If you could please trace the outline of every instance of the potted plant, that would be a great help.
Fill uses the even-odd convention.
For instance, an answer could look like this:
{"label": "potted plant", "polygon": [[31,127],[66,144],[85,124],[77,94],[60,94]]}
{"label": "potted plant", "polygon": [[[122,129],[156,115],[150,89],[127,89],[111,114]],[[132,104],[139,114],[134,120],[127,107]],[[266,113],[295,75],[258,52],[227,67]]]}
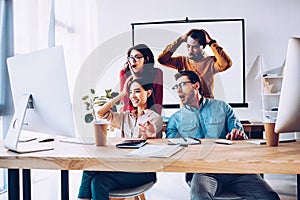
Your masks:
{"label": "potted plant", "polygon": [[[105,104],[106,102],[115,97],[120,93],[116,92],[112,92],[112,89],[106,89],[105,92],[105,96],[100,96],[96,94],[94,89],[90,89],[90,92],[91,94],[83,96],[82,98],[84,105],[85,103],[85,109],[89,112],[84,116],[84,120],[86,123],[90,123],[96,120],[96,112],[95,108],[98,106],[101,106]],[[112,106],[112,111],[115,112],[117,111],[116,105]],[[117,102],[116,104],[120,104],[120,102]]]}

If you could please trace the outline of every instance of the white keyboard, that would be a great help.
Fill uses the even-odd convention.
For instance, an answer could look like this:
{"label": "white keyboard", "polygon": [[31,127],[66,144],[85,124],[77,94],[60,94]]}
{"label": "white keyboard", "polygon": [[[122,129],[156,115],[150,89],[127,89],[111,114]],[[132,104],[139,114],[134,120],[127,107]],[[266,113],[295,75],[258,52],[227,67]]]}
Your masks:
{"label": "white keyboard", "polygon": [[66,138],[62,138],[58,141],[68,143],[82,144],[85,145],[91,145],[95,144],[95,142],[93,138],[88,139],[84,139],[76,137],[75,138],[65,137]]}

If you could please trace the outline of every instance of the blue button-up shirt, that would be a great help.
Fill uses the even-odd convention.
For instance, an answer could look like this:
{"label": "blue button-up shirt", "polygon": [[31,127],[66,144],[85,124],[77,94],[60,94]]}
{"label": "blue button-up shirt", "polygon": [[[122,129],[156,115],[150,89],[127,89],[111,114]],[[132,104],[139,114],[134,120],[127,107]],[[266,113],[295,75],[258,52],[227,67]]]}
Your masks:
{"label": "blue button-up shirt", "polygon": [[230,133],[233,128],[235,128],[243,131],[242,125],[235,115],[231,106],[223,101],[211,99],[207,99],[203,98],[203,100],[200,105],[199,109],[192,107],[186,105],[181,109],[172,115],[169,120],[166,131],[166,137],[169,138],[184,137],[207,138],[225,138],[228,133]]}

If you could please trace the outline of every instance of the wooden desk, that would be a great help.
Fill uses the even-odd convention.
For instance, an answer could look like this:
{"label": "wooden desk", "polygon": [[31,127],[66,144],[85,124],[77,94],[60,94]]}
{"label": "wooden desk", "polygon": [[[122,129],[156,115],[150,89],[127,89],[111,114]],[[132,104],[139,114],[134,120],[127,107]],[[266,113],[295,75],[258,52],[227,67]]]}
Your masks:
{"label": "wooden desk", "polygon": [[[250,122],[251,123],[242,123],[242,125],[244,129],[245,132],[249,138],[258,138],[262,139],[263,138],[264,124],[261,122],[257,123],[259,122],[254,123]],[[164,133],[166,131],[167,123],[167,122],[164,122],[163,124],[163,128],[162,129]]]}
{"label": "wooden desk", "polygon": [[[162,172],[191,172],[214,173],[240,173],[293,174],[298,174],[297,179],[297,187],[299,195],[300,154],[300,141],[289,143],[280,143],[278,147],[268,147],[264,145],[256,145],[248,143],[244,141],[237,141],[232,145],[215,144],[212,140],[202,140],[202,145],[191,145],[168,159],[139,157],[129,157],[124,155],[131,150],[118,149],[114,145],[121,140],[110,140],[110,145],[106,147],[98,147],[91,145],[83,145],[54,142],[55,150],[35,153],[23,154],[18,154],[5,150],[2,143],[0,145],[0,167],[12,169],[43,169],[66,170],[89,170],[147,172],[145,171]],[[149,140],[149,144],[159,144],[164,145],[167,143],[167,139],[157,139],[155,140]]]}

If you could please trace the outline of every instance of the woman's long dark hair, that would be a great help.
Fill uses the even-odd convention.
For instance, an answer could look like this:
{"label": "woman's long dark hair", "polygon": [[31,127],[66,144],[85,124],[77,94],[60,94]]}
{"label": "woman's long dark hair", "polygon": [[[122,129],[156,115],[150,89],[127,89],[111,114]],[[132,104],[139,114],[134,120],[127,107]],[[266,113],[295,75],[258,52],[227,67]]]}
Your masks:
{"label": "woman's long dark hair", "polygon": [[[157,112],[154,105],[155,105],[154,102],[154,93],[152,83],[150,83],[143,77],[140,78],[134,79],[129,86],[129,88],[128,86],[129,89],[132,84],[132,83],[137,82],[144,90],[149,91],[147,90],[152,90],[152,91],[151,95],[147,98],[147,103],[146,101],[147,107],[147,108],[152,110],[156,112]],[[137,109],[135,106],[134,109],[132,112],[133,114],[137,114]],[[129,100],[129,105],[133,107],[131,100]]]}
{"label": "woman's long dark hair", "polygon": [[[129,57],[131,53],[132,50],[134,50],[138,51],[143,55],[145,62],[144,61],[143,71],[138,74],[139,77],[143,77],[146,78],[149,83],[153,83],[154,79],[154,75],[153,71],[154,65],[154,56],[152,52],[148,46],[144,44],[139,44],[130,48],[127,52],[127,57]],[[126,77],[128,77],[131,75],[130,72],[129,66],[125,69]]]}

